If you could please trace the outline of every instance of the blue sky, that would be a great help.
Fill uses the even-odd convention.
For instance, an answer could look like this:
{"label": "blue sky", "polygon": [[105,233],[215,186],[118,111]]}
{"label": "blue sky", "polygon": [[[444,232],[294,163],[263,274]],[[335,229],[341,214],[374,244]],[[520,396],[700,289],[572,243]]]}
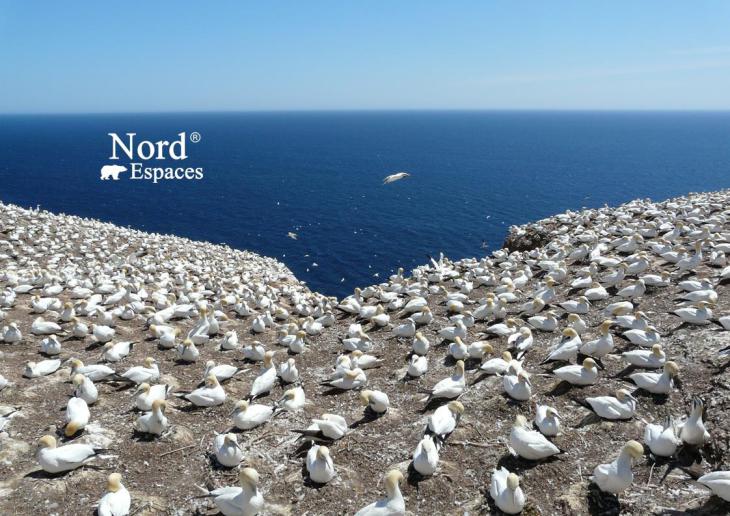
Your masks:
{"label": "blue sky", "polygon": [[300,1],[129,1],[121,2],[0,0],[0,112],[103,112],[239,110],[348,109],[730,109],[730,1],[517,1]]}

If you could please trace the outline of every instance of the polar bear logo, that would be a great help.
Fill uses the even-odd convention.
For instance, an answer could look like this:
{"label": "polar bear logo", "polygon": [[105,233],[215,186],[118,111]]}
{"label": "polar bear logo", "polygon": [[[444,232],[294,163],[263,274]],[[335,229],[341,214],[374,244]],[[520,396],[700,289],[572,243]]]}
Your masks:
{"label": "polar bear logo", "polygon": [[118,165],[106,165],[101,168],[101,180],[107,180],[111,177],[114,181],[119,180],[119,173],[127,171],[126,167]]}

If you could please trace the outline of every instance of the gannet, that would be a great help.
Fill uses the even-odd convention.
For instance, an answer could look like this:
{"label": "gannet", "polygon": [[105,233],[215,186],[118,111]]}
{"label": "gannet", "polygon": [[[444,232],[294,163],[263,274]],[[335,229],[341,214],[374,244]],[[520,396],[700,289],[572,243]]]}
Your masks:
{"label": "gannet", "polygon": [[550,353],[542,363],[546,363],[552,361],[563,361],[568,362],[577,358],[578,351],[582,345],[581,339],[576,331],[572,328],[567,328],[563,330],[563,338],[551,346]]}
{"label": "gannet", "polygon": [[651,347],[661,341],[661,337],[658,331],[653,326],[648,326],[645,330],[635,329],[629,330],[622,335],[633,344],[645,347]]}
{"label": "gannet", "polygon": [[706,325],[712,323],[713,311],[709,308],[710,304],[705,301],[698,301],[694,306],[678,309],[671,313],[673,313],[682,319],[683,322],[698,325]]}
{"label": "gannet", "polygon": [[595,361],[589,357],[585,358],[582,365],[568,365],[554,370],[553,373],[556,377],[573,385],[579,385],[583,386],[587,385],[591,385],[595,383],[598,377],[598,370]]}
{"label": "gannet", "polygon": [[295,358],[290,358],[285,362],[279,365],[278,375],[281,380],[284,384],[296,383],[299,379],[299,372],[297,368]]}
{"label": "gannet", "polygon": [[220,405],[225,401],[226,397],[225,391],[214,374],[210,374],[206,377],[204,386],[196,389],[189,393],[184,395],[184,398],[199,407],[210,407]]}
{"label": "gannet", "polygon": [[669,394],[672,390],[674,386],[673,377],[677,375],[679,368],[674,361],[669,361],[664,364],[662,373],[632,373],[629,377],[638,387],[655,394]]}
{"label": "gannet", "polygon": [[629,391],[625,389],[617,389],[615,396],[606,396],[590,397],[585,400],[599,417],[610,420],[629,419],[633,417],[636,409],[637,401]]}
{"label": "gannet", "polygon": [[468,348],[466,344],[462,341],[460,337],[456,336],[452,342],[448,346],[448,354],[456,360],[465,360],[468,356]]}
{"label": "gannet", "polygon": [[583,343],[580,349],[580,353],[596,358],[600,358],[612,352],[614,348],[613,338],[609,331],[609,330],[613,323],[613,320],[606,320],[601,324],[600,329],[601,336],[597,339]]}
{"label": "gannet", "polygon": [[62,350],[62,346],[55,335],[50,335],[41,341],[40,345],[40,349],[41,353],[50,356],[54,356],[60,354]]}
{"label": "gannet", "polygon": [[274,412],[274,407],[258,404],[251,404],[246,400],[239,400],[235,405],[230,414],[233,419],[233,423],[236,428],[243,430],[249,430],[259,426],[270,420]]}
{"label": "gannet", "polygon": [[335,474],[334,464],[329,451],[328,447],[314,444],[309,450],[306,456],[306,468],[310,479],[314,482],[320,484],[325,484],[334,478]]}
{"label": "gannet", "polygon": [[366,354],[359,350],[354,350],[351,355],[351,369],[359,368],[364,370],[378,367],[383,364],[383,360],[378,358],[375,356]]}
{"label": "gannet", "polygon": [[65,437],[72,437],[80,431],[83,430],[88,423],[90,416],[88,405],[82,398],[73,397],[69,399],[66,409],[65,416],[66,425],[64,431]]}
{"label": "gannet", "polygon": [[464,405],[458,401],[452,401],[447,404],[439,407],[429,416],[426,429],[427,433],[432,433],[442,440],[448,435],[454,431],[464,411]]}
{"label": "gannet", "polygon": [[730,501],[730,471],[715,471],[706,474],[697,479],[697,482],[703,485],[711,490],[713,494],[721,498],[726,501]]}
{"label": "gannet", "polygon": [[645,428],[644,437],[644,441],[654,455],[662,457],[669,457],[674,455],[678,447],[683,442],[677,434],[678,430],[671,417],[667,417],[662,425],[648,423]]}
{"label": "gannet", "polygon": [[431,435],[424,435],[414,451],[412,455],[412,464],[415,471],[424,476],[432,476],[436,471],[439,460],[439,450]]}
{"label": "gannet", "polygon": [[62,328],[56,323],[51,321],[46,321],[41,317],[37,317],[33,322],[31,328],[31,333],[38,335],[44,335],[59,334],[63,332]]}
{"label": "gannet", "polygon": [[360,394],[360,400],[363,406],[364,406],[376,414],[383,414],[389,409],[389,398],[385,392],[374,390],[363,390]]}
{"label": "gannet", "polygon": [[20,342],[22,339],[22,333],[15,322],[11,322],[8,326],[3,327],[1,336],[0,341],[11,344]]}
{"label": "gannet", "polygon": [[427,355],[430,345],[428,340],[421,332],[417,332],[412,342],[412,349],[415,354],[420,355]]}
{"label": "gannet", "polygon": [[225,364],[217,364],[212,360],[206,361],[206,366],[203,375],[203,381],[211,374],[215,375],[219,382],[223,382],[230,379],[235,375],[241,372],[241,369],[231,365]]}
{"label": "gannet", "polygon": [[499,509],[506,514],[517,514],[521,512],[526,502],[526,498],[519,484],[519,477],[515,474],[509,472],[504,466],[497,469],[495,468],[491,477],[490,488],[490,495]]}
{"label": "gannet", "polygon": [[187,338],[177,347],[177,354],[178,360],[186,362],[196,362],[200,354],[200,353],[193,340]]}
{"label": "gannet", "polygon": [[90,405],[95,403],[98,398],[98,390],[91,379],[81,374],[77,374],[72,377],[72,382],[74,386],[74,390],[73,394],[74,396],[83,400]]}
{"label": "gannet", "polygon": [[120,361],[128,355],[133,347],[134,343],[129,341],[122,341],[117,343],[107,342],[103,347],[104,351],[102,355],[102,359],[108,362],[116,362]]}
{"label": "gannet", "polygon": [[521,371],[521,362],[513,360],[512,356],[508,351],[504,351],[500,357],[486,360],[480,365],[480,370],[484,371],[486,374],[501,375],[507,372],[509,366],[513,363],[515,363],[517,372]]}
{"label": "gannet", "polygon": [[77,374],[81,374],[88,377],[93,381],[97,381],[115,378],[117,376],[115,371],[111,368],[102,364],[98,364],[84,365],[82,361],[78,359],[70,359],[71,369],[71,375],[72,377]]}
{"label": "gannet", "polygon": [[441,380],[429,391],[429,396],[424,401],[427,403],[434,399],[452,399],[456,398],[462,394],[466,388],[466,384],[464,368],[464,362],[460,360],[456,362],[454,375]]}
{"label": "gannet", "polygon": [[434,319],[433,313],[429,307],[425,306],[422,310],[414,313],[408,318],[411,319],[418,325],[427,325],[431,323]]}
{"label": "gannet", "polygon": [[327,385],[333,388],[343,390],[348,390],[360,388],[367,384],[367,378],[363,370],[359,368],[355,368],[345,372],[343,376],[330,381],[321,382],[323,385]]}
{"label": "gannet", "polygon": [[552,310],[548,310],[545,315],[538,315],[528,318],[527,323],[535,329],[540,331],[549,332],[555,331],[558,327],[559,323],[556,317],[554,312]]}
{"label": "gannet", "polygon": [[107,493],[99,500],[97,511],[98,516],[125,516],[129,514],[131,503],[131,497],[127,489],[121,482],[121,474],[117,473],[113,473],[108,476],[107,483]]}
{"label": "gannet", "polygon": [[689,417],[681,424],[680,437],[682,441],[692,446],[702,446],[710,440],[710,435],[706,428],[703,420],[704,404],[701,398],[695,397],[692,401],[691,411]]}
{"label": "gannet", "polygon": [[632,459],[638,459],[643,455],[644,451],[642,445],[636,441],[630,440],[625,444],[616,460],[611,463],[598,465],[594,470],[591,480],[603,491],[615,494],[619,494],[628,488],[631,484],[633,480],[633,473],[631,469],[632,463]]}
{"label": "gannet", "polygon": [[277,402],[277,406],[286,411],[295,412],[303,408],[306,403],[305,393],[302,387],[296,387],[291,389],[286,390],[280,400]]}
{"label": "gannet", "polygon": [[485,330],[486,333],[494,334],[503,337],[508,337],[518,331],[518,327],[516,319],[509,318],[503,323],[499,323],[488,326]]}
{"label": "gannet", "polygon": [[555,408],[549,406],[536,404],[536,413],[534,421],[540,432],[544,435],[550,437],[557,436],[560,432],[560,418],[559,414]]}
{"label": "gannet", "polygon": [[599,283],[595,281],[591,283],[590,288],[585,290],[584,295],[589,301],[595,301],[607,299],[609,296],[609,294],[605,288]]}
{"label": "gannet", "polygon": [[243,451],[238,443],[236,434],[230,433],[224,434],[217,434],[214,439],[213,444],[213,448],[216,459],[221,466],[230,467],[237,467],[243,459],[244,455]]}
{"label": "gannet", "polygon": [[120,376],[128,381],[129,381],[138,385],[142,383],[153,383],[158,380],[160,375],[157,362],[153,357],[148,357],[144,359],[143,366],[135,366],[130,368]]}
{"label": "gannet", "polygon": [[510,335],[507,342],[508,348],[515,350],[517,358],[521,357],[532,347],[534,342],[531,330],[528,327],[524,326],[519,329],[519,332]]}
{"label": "gannet", "polygon": [[224,334],[220,341],[219,345],[221,350],[236,350],[240,348],[237,334],[235,330],[230,330]]}
{"label": "gannet", "polygon": [[61,365],[61,361],[57,359],[50,359],[48,360],[44,360],[40,362],[29,362],[25,365],[23,376],[27,378],[37,378],[51,374],[58,370]]}
{"label": "gannet", "polygon": [[87,444],[75,443],[57,447],[56,439],[50,435],[44,435],[38,442],[39,448],[36,456],[39,463],[44,471],[54,474],[75,469],[91,461],[100,451]]}
{"label": "gannet", "polygon": [[264,499],[262,494],[258,489],[259,476],[256,470],[252,468],[245,468],[240,471],[239,476],[240,487],[227,487],[219,488],[209,492],[209,496],[213,497],[213,500],[219,511],[225,516],[254,516],[260,513],[264,506]]}
{"label": "gannet", "polygon": [[340,439],[345,436],[348,430],[348,425],[345,418],[336,414],[325,413],[318,419],[313,419],[311,424],[305,430],[291,430],[307,437],[323,438],[334,441]]}
{"label": "gannet", "polygon": [[[255,362],[259,362],[264,361],[266,350],[261,342],[258,341],[254,341],[248,345],[244,346],[242,349],[244,359],[250,361]],[[292,339],[296,339],[296,334],[291,335]],[[287,345],[288,348],[288,342]]]}
{"label": "gannet", "polygon": [[165,385],[150,385],[149,383],[143,382],[137,388],[133,395],[135,399],[135,404],[136,408],[142,411],[148,411],[152,410],[152,405],[155,400],[165,400],[169,391],[169,386]]}
{"label": "gannet", "polygon": [[590,311],[591,304],[585,296],[581,296],[576,300],[569,300],[558,304],[565,310],[565,311],[569,313],[582,314],[586,314]]}
{"label": "gannet", "polygon": [[410,356],[409,364],[407,370],[407,375],[414,378],[420,377],[428,371],[428,361],[427,357],[423,356],[419,356],[418,354],[414,354]]}
{"label": "gannet", "polygon": [[157,399],[152,402],[151,410],[138,417],[134,424],[135,430],[142,433],[147,433],[156,435],[160,435],[165,431],[168,426],[168,421],[164,413],[168,403],[163,399]]}
{"label": "gannet", "polygon": [[587,330],[588,326],[583,319],[579,315],[574,313],[567,314],[567,327],[574,329],[579,336],[584,334]]}
{"label": "gannet", "polygon": [[622,353],[622,359],[629,364],[637,367],[649,369],[657,369],[663,367],[666,361],[666,356],[662,348],[661,344],[654,344],[650,350],[633,350]]}
{"label": "gannet", "polygon": [[385,483],[386,497],[375,502],[359,510],[354,516],[405,516],[405,503],[399,487],[399,482],[404,478],[400,471],[393,469],[388,472],[385,477]]}
{"label": "gannet", "polygon": [[115,334],[114,328],[104,325],[92,324],[91,329],[92,335],[96,342],[103,344],[112,340]]}
{"label": "gannet", "polygon": [[502,386],[505,393],[509,395],[513,399],[519,401],[525,401],[530,399],[532,394],[530,375],[513,361],[511,361],[506,372],[502,378]]}
{"label": "gannet", "polygon": [[551,442],[540,432],[529,429],[527,419],[521,415],[517,415],[510,434],[509,445],[512,453],[528,460],[541,460],[561,452],[560,449]]}
{"label": "gannet", "polygon": [[438,331],[438,335],[441,339],[449,341],[453,341],[457,336],[461,338],[466,338],[467,334],[467,329],[462,321],[458,320],[454,326],[445,327]]}
{"label": "gannet", "polygon": [[475,341],[477,342],[470,343],[467,350],[468,354],[468,358],[472,359],[476,359],[481,361],[485,356],[490,354],[494,352],[493,346],[489,343],[485,341]]}
{"label": "gannet", "polygon": [[275,364],[273,362],[274,353],[271,351],[267,351],[264,356],[264,364],[259,374],[252,383],[249,399],[253,399],[259,396],[270,392],[277,380],[277,372]]}

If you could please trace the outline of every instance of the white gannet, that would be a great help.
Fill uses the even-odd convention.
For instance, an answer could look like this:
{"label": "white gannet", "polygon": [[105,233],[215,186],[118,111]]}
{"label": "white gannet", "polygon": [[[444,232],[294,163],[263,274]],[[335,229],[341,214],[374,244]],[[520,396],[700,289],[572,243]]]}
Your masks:
{"label": "white gannet", "polygon": [[196,389],[182,397],[197,406],[202,407],[210,407],[220,405],[225,401],[226,397],[225,391],[214,374],[210,374],[206,377],[204,386]]}
{"label": "white gannet", "polygon": [[464,343],[460,337],[456,336],[452,342],[448,346],[448,355],[452,357],[456,360],[465,360],[468,356],[468,346]]}
{"label": "white gannet", "polygon": [[600,358],[612,352],[614,348],[613,338],[609,330],[613,323],[613,320],[606,320],[601,324],[600,329],[601,336],[597,339],[583,343],[580,349],[580,353],[596,358]]}
{"label": "white gannet", "polygon": [[569,313],[580,314],[587,314],[590,310],[591,304],[585,296],[579,296],[577,300],[569,300],[558,304],[565,310],[565,311]]}
{"label": "white gannet", "polygon": [[654,455],[662,457],[670,457],[674,455],[678,447],[682,442],[678,435],[678,429],[671,417],[667,417],[662,425],[650,423],[647,423],[644,434],[644,441]]}
{"label": "white gannet", "polygon": [[367,389],[360,392],[360,400],[363,406],[364,406],[376,414],[384,414],[388,409],[390,404],[389,399],[386,393],[376,390],[367,390]]}
{"label": "white gannet", "polygon": [[527,323],[535,329],[540,331],[549,332],[553,332],[558,328],[559,324],[558,320],[554,311],[549,310],[543,315],[539,315],[533,316],[527,319]]}
{"label": "white gannet", "polygon": [[77,374],[82,374],[94,381],[98,381],[113,378],[117,376],[115,371],[111,368],[102,364],[98,364],[84,365],[82,361],[78,359],[70,359],[69,363],[71,364],[71,373],[72,377]]}
{"label": "white gannet", "polygon": [[40,344],[40,353],[50,356],[54,356],[60,354],[62,350],[62,346],[55,335],[52,334],[43,339]]}
{"label": "white gannet", "polygon": [[415,320],[410,317],[405,319],[402,323],[394,327],[392,331],[396,337],[409,338],[415,336],[417,332],[416,329],[416,324]]}
{"label": "white gannet", "polygon": [[346,371],[342,377],[329,381],[322,382],[323,385],[326,385],[336,389],[345,390],[358,389],[367,384],[367,378],[363,370],[358,368]]}
{"label": "white gannet", "polygon": [[715,471],[706,474],[698,478],[697,482],[710,489],[712,493],[726,501],[730,501],[730,471]]}
{"label": "white gannet", "polygon": [[517,415],[511,431],[509,441],[510,451],[514,454],[528,460],[541,460],[561,452],[560,449],[547,439],[544,435],[537,431],[531,430],[528,426],[527,419],[521,415]]}
{"label": "white gannet", "polygon": [[220,465],[230,468],[237,467],[243,459],[244,454],[238,442],[236,434],[230,433],[225,434],[217,434],[214,439],[213,444],[213,448],[216,459]]}
{"label": "white gannet", "polygon": [[143,363],[143,366],[133,366],[121,375],[121,377],[129,381],[138,385],[145,382],[150,384],[158,380],[160,376],[160,374],[157,362],[153,357],[146,357]]}
{"label": "white gannet", "polygon": [[306,397],[303,388],[299,386],[285,391],[280,399],[277,403],[277,407],[290,412],[295,412],[302,409],[306,403]]}
{"label": "white gannet", "polygon": [[147,433],[156,435],[160,435],[168,428],[168,421],[164,413],[167,406],[166,400],[162,399],[157,399],[152,402],[151,410],[138,417],[134,424],[135,430],[142,433]]}
{"label": "white gannet", "polygon": [[499,509],[506,514],[518,514],[523,510],[526,500],[526,498],[519,484],[519,478],[516,474],[509,472],[504,466],[497,469],[495,468],[491,477],[490,488],[490,495]]}
{"label": "white gannet", "polygon": [[414,378],[420,377],[428,371],[428,360],[425,356],[421,356],[417,354],[410,355],[411,356],[407,370],[407,375]]}
{"label": "white gannet", "polygon": [[526,401],[530,399],[532,394],[532,384],[528,373],[517,366],[513,360],[509,366],[506,373],[502,377],[502,386],[505,393],[509,395],[513,399],[519,401]]}
{"label": "white gannet", "polygon": [[[242,351],[244,359],[249,361],[256,362],[260,362],[264,360],[266,352],[266,350],[262,344],[258,341],[254,341],[248,345],[243,347]],[[296,334],[290,336],[292,339],[296,339]]]}
{"label": "white gannet", "polygon": [[466,385],[464,366],[464,362],[460,360],[456,362],[454,374],[438,382],[433,388],[429,390],[429,396],[424,401],[428,404],[431,400],[438,399],[453,399],[458,397],[464,392]]}
{"label": "white gannet", "polygon": [[287,384],[296,383],[300,378],[298,369],[294,358],[290,358],[285,362],[281,363],[278,370],[278,375],[283,384]]}
{"label": "white gannet", "polygon": [[426,355],[430,347],[430,344],[428,340],[421,332],[417,332],[414,337],[412,343],[412,349],[415,354],[420,355]]}
{"label": "white gannet", "polygon": [[573,328],[565,328],[563,331],[563,337],[557,342],[553,344],[548,355],[542,363],[546,363],[552,361],[563,361],[568,362],[577,358],[577,355],[582,344],[581,338]]}
{"label": "white gannet", "polygon": [[305,429],[301,430],[292,430],[292,431],[308,437],[325,438],[333,441],[338,440],[345,436],[348,430],[348,425],[345,418],[336,414],[325,413],[318,419],[313,419],[311,424]]}
{"label": "white gannet", "polygon": [[555,369],[552,373],[557,377],[573,385],[585,386],[594,384],[598,377],[598,370],[595,362],[591,357],[584,358],[583,365],[569,365]]}
{"label": "white gannet", "polygon": [[616,460],[611,463],[598,465],[594,470],[591,479],[602,491],[615,494],[619,494],[626,490],[631,484],[633,480],[633,473],[631,469],[632,463],[632,459],[638,459],[643,455],[644,451],[642,445],[634,440],[630,440],[625,444]]}
{"label": "white gannet", "polygon": [[195,362],[200,357],[200,353],[193,340],[186,338],[182,343],[178,345],[177,352],[177,356],[178,360],[186,362]]}
{"label": "white gannet", "polygon": [[638,387],[655,394],[669,394],[672,390],[674,386],[673,378],[678,374],[679,368],[674,361],[669,361],[664,364],[662,373],[652,373],[648,372],[642,373],[632,373],[629,377]]}
{"label": "white gannet", "polygon": [[235,427],[241,430],[249,430],[257,427],[267,422],[273,415],[274,411],[274,407],[268,406],[261,404],[251,404],[246,400],[239,400],[235,405],[230,414],[233,419],[233,423]]}
{"label": "white gannet", "polygon": [[46,321],[41,317],[37,317],[33,322],[31,328],[31,333],[37,335],[44,335],[59,334],[63,332],[62,328],[56,323],[51,321]]}
{"label": "white gannet", "polygon": [[443,440],[448,435],[454,431],[464,411],[464,405],[458,401],[452,401],[447,404],[439,407],[429,416],[426,429],[428,433],[431,433]]}
{"label": "white gannet", "polygon": [[521,362],[513,360],[511,353],[507,351],[503,351],[500,357],[488,359],[481,363],[480,370],[484,371],[486,374],[495,375],[501,375],[506,373],[512,363],[518,365],[516,369],[518,373],[521,369]]}
{"label": "white gannet", "polygon": [[206,361],[206,366],[202,377],[204,381],[207,376],[214,374],[219,382],[223,382],[230,379],[235,375],[241,372],[241,369],[231,365],[225,364],[217,364],[212,360]]}
{"label": "white gannet", "polygon": [[122,341],[116,343],[108,342],[104,344],[103,349],[102,359],[108,362],[119,362],[129,354],[133,347],[134,343],[129,341]]}
{"label": "white gannet", "polygon": [[622,353],[622,359],[629,364],[637,367],[649,369],[655,369],[662,368],[666,361],[666,355],[662,348],[661,344],[654,344],[650,350],[633,350]]}
{"label": "white gannet", "polygon": [[22,333],[15,322],[11,322],[8,326],[3,327],[2,332],[0,336],[0,341],[11,344],[20,342],[22,339]]}
{"label": "white gannet", "polygon": [[72,377],[72,382],[74,386],[73,396],[82,399],[89,405],[94,404],[98,399],[98,390],[91,379],[81,374],[77,374]]}
{"label": "white gannet", "polygon": [[509,336],[507,343],[509,348],[515,350],[516,358],[521,358],[533,345],[534,339],[531,331],[528,327],[524,326],[519,329],[519,331]]}
{"label": "white gannet", "polygon": [[383,364],[383,360],[378,358],[375,356],[367,354],[359,350],[354,350],[351,354],[351,369],[359,368],[364,370],[378,367]]}
{"label": "white gannet", "polygon": [[557,436],[560,432],[560,418],[559,414],[555,408],[549,406],[536,404],[536,412],[534,420],[535,424],[543,435],[550,437]]}
{"label": "white gannet", "polygon": [[135,399],[135,407],[142,411],[151,411],[153,402],[156,400],[162,400],[166,399],[170,388],[166,385],[151,385],[148,383],[144,382],[139,384],[133,395]]}
{"label": "white gannet", "polygon": [[258,488],[259,476],[257,471],[252,468],[243,468],[239,474],[239,479],[240,487],[227,487],[219,488],[209,492],[218,510],[225,516],[254,516],[260,513],[264,506],[264,497]]}
{"label": "white gannet", "polygon": [[406,511],[405,507],[405,503],[399,487],[399,482],[403,480],[403,476],[400,471],[393,469],[388,472],[385,477],[385,483],[386,497],[375,502],[359,510],[354,516],[404,516]]}
{"label": "white gannet", "polygon": [[64,429],[64,433],[66,437],[71,437],[86,427],[90,418],[90,412],[87,403],[81,398],[73,397],[68,400],[65,416],[66,425]]}
{"label": "white gannet", "polygon": [[129,514],[131,503],[131,497],[127,489],[121,482],[121,474],[117,473],[113,473],[108,476],[107,483],[107,493],[99,500],[97,512],[98,516],[125,516]]}
{"label": "white gannet", "polygon": [[626,389],[618,389],[615,394],[615,397],[611,396],[606,396],[590,397],[585,400],[599,417],[610,420],[630,419],[634,416],[636,408],[637,402],[636,398]]}
{"label": "white gannet", "polygon": [[112,340],[115,334],[115,329],[111,327],[106,325],[92,324],[91,329],[92,335],[96,342],[103,344]]}
{"label": "white gannet", "polygon": [[680,437],[682,441],[692,446],[702,446],[710,440],[710,435],[706,428],[703,420],[704,404],[701,398],[695,397],[692,401],[691,411],[688,418],[681,424]]}
{"label": "white gannet", "polygon": [[713,312],[709,307],[711,304],[705,301],[700,301],[691,306],[678,309],[672,312],[674,314],[681,318],[684,323],[699,325],[706,325],[712,323]]}
{"label": "white gannet", "polygon": [[453,341],[457,337],[462,338],[466,338],[467,334],[467,329],[462,320],[457,320],[454,326],[445,327],[438,331],[438,335],[442,340]]}
{"label": "white gannet", "polygon": [[49,375],[53,373],[59,369],[61,365],[61,360],[55,359],[51,359],[38,362],[28,362],[25,366],[23,376],[27,378],[36,378]]}
{"label": "white gannet", "polygon": [[274,353],[271,351],[267,351],[264,355],[264,364],[259,374],[252,383],[249,399],[253,399],[259,396],[270,392],[277,380],[277,371],[273,359]]}
{"label": "white gannet", "polygon": [[632,343],[644,347],[649,347],[661,342],[661,337],[658,331],[653,326],[648,326],[645,330],[637,329],[633,329],[623,333],[623,337],[627,339]]}
{"label": "white gannet", "polygon": [[87,444],[73,443],[58,447],[56,440],[52,435],[44,435],[38,442],[39,448],[36,457],[40,465],[44,471],[54,474],[75,469],[82,466],[92,460],[97,454],[99,450]]}
{"label": "white gannet", "polygon": [[314,482],[320,484],[325,484],[334,478],[335,474],[334,464],[328,448],[325,446],[314,444],[309,450],[306,456],[306,468],[310,479]]}
{"label": "white gannet", "polygon": [[436,471],[439,460],[439,450],[431,435],[424,435],[414,451],[412,455],[412,464],[415,471],[424,476],[432,476]]}
{"label": "white gannet", "polygon": [[575,330],[578,335],[583,335],[587,331],[588,325],[579,315],[574,313],[567,314],[567,327]]}

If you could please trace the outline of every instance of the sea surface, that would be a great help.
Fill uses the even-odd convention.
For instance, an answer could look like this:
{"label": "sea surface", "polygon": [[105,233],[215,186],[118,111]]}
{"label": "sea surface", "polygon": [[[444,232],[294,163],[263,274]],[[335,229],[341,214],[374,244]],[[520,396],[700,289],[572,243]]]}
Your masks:
{"label": "sea surface", "polygon": [[[410,269],[442,251],[452,259],[482,255],[500,246],[510,225],[528,222],[570,209],[618,204],[641,196],[658,200],[693,192],[730,187],[730,113],[622,112],[294,112],[286,113],[215,113],[0,116],[0,201],[94,218],[153,232],[169,233],[255,251],[281,260],[313,289],[338,297],[384,279],[399,266]],[[161,181],[129,180],[129,172],[120,174],[120,181],[100,181],[99,167],[112,163],[110,133],[135,133],[138,140],[174,140],[180,132],[201,134],[199,143],[186,142],[187,160],[143,161],[144,166],[203,168],[203,180]],[[383,186],[384,176],[406,170],[411,177]],[[117,163],[128,165],[130,160],[124,155]]]}

